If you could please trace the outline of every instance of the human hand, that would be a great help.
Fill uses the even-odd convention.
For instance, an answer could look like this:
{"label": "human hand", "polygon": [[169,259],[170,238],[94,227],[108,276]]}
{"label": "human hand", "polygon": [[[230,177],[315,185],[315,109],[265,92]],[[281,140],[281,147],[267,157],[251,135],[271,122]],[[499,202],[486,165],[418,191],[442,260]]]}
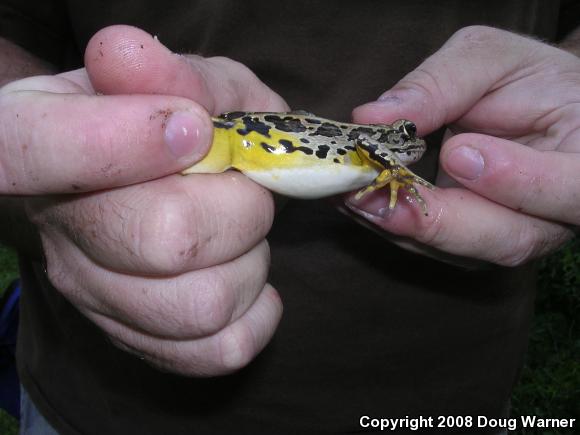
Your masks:
{"label": "human hand", "polygon": [[[272,198],[268,192],[237,173],[209,175],[170,175],[200,160],[210,145],[212,125],[206,110],[216,113],[228,110],[286,110],[286,104],[242,65],[224,58],[177,57],[144,31],[125,26],[116,26],[97,32],[88,45],[85,57],[86,68],[52,77],[35,77],[15,82],[3,88],[1,100],[5,132],[3,146],[11,151],[2,178],[4,192],[30,195],[26,207],[42,238],[49,279],[58,290],[120,346],[162,368],[187,375],[205,376],[227,373],[248,363],[270,339],[283,311],[276,291],[266,283],[269,255],[265,237],[273,218]],[[67,192],[91,192],[87,194],[62,195]]]}
{"label": "human hand", "polygon": [[441,188],[431,191],[420,188],[429,208],[429,216],[425,217],[413,205],[403,203],[390,212],[385,207],[388,193],[378,192],[360,201],[348,197],[347,206],[367,220],[396,235],[410,238],[414,243],[399,239],[398,243],[410,249],[433,253],[433,247],[437,252],[509,266],[515,266],[554,250],[572,236],[571,226],[580,225],[580,58],[541,42],[497,29],[475,26],[461,29],[438,51],[376,101],[356,108],[353,115],[357,123],[387,123],[403,118],[415,121],[421,136],[447,125],[449,129],[440,156],[440,172],[437,183]]}

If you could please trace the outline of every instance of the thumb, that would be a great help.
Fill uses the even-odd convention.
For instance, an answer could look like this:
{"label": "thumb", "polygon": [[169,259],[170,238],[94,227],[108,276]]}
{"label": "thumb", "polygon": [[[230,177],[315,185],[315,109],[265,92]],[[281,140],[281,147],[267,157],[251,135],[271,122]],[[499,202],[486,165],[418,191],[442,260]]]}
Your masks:
{"label": "thumb", "polygon": [[458,31],[436,52],[375,101],[358,107],[352,112],[356,122],[371,123],[389,123],[396,119],[410,119],[416,123],[419,135],[425,135],[464,116],[483,96],[506,83],[516,68],[522,67],[531,52],[546,49],[542,43],[502,30],[481,26],[470,26]]}
{"label": "thumb", "polygon": [[107,94],[155,94],[181,96],[200,103],[209,111],[213,111],[211,94],[205,82],[202,68],[193,68],[185,56],[174,53],[166,47],[155,37],[141,29],[126,25],[114,25],[102,29],[93,35],[87,45],[84,58],[88,76],[96,92]]}
{"label": "thumb", "polygon": [[288,107],[283,99],[258,79],[252,71],[240,63],[223,57],[204,58],[192,55],[176,55],[145,31],[131,26],[115,25],[103,29],[96,33],[88,43],[85,53],[85,63],[90,81],[96,91],[107,95],[122,94],[158,94],[180,96],[194,101],[204,107],[209,113],[216,114],[232,110],[255,111],[287,111]]}

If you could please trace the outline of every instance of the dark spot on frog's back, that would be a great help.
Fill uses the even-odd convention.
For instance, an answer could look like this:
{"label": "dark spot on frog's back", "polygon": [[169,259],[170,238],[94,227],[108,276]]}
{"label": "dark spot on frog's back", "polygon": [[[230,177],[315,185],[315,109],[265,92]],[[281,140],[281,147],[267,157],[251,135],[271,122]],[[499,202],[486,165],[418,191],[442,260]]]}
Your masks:
{"label": "dark spot on frog's back", "polygon": [[220,115],[217,117],[219,118],[227,120],[233,120],[238,119],[246,115],[246,112],[238,111],[234,111],[236,112],[227,112]]}
{"label": "dark spot on frog's back", "polygon": [[242,119],[243,125],[244,123],[244,128],[240,128],[236,131],[241,135],[246,135],[253,131],[262,135],[266,137],[271,137],[269,132],[271,127],[267,124],[262,121],[257,117],[248,116],[244,116]]}
{"label": "dark spot on frog's back", "polygon": [[262,143],[260,144],[267,152],[272,153],[275,151],[275,147],[272,146],[264,142],[260,142]]}
{"label": "dark spot on frog's back", "polygon": [[358,138],[361,134],[371,135],[376,131],[371,128],[367,127],[358,127],[353,129],[348,133],[348,137],[349,141],[353,141]]}
{"label": "dark spot on frog's back", "polygon": [[340,136],[343,134],[341,130],[337,125],[330,123],[325,122],[318,127],[315,132],[310,134],[310,136],[315,136],[320,135],[318,136],[333,137]]}
{"label": "dark spot on frog's back", "polygon": [[376,140],[380,143],[384,143],[388,142],[390,134],[386,132],[382,132],[378,139]]}
{"label": "dark spot on frog's back", "polygon": [[319,144],[318,149],[316,152],[316,156],[321,159],[325,159],[327,156],[328,152],[330,149],[331,148],[327,145],[320,145]]}
{"label": "dark spot on frog's back", "polygon": [[304,154],[311,155],[313,154],[313,150],[311,148],[300,146],[295,146],[291,141],[284,139],[280,139],[279,142],[285,149],[287,153],[290,153],[296,151],[300,151],[304,153]]}
{"label": "dark spot on frog's back", "polygon": [[273,124],[275,129],[280,131],[289,132],[303,132],[307,129],[302,123],[300,119],[290,116],[281,117],[277,115],[264,115],[264,120],[268,122]]}
{"label": "dark spot on frog's back", "polygon": [[236,124],[235,122],[227,121],[214,120],[213,122],[214,128],[229,129],[230,129]]}

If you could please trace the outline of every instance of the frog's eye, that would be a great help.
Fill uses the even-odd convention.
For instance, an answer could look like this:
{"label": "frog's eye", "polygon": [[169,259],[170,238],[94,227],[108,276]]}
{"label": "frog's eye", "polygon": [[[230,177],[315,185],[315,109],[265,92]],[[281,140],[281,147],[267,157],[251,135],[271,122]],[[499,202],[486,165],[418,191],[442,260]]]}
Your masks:
{"label": "frog's eye", "polygon": [[402,127],[404,132],[405,133],[410,137],[412,138],[416,136],[417,130],[416,126],[413,122],[409,121],[405,121]]}

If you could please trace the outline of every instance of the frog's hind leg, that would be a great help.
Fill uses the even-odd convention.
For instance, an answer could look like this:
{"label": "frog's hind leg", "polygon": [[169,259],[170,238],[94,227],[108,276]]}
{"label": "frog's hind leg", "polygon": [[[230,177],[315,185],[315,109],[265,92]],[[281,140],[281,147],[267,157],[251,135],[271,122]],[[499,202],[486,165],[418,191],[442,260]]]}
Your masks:
{"label": "frog's hind leg", "polygon": [[435,188],[432,184],[415,174],[403,165],[396,156],[386,153],[377,154],[373,148],[369,149],[362,144],[360,148],[359,155],[362,152],[364,158],[373,162],[375,166],[379,164],[383,169],[370,185],[357,192],[355,199],[360,199],[369,193],[383,188],[390,185],[390,194],[389,209],[394,209],[398,196],[398,190],[402,188],[409,192],[421,207],[424,214],[428,215],[426,202],[416,188],[414,184],[419,184],[431,189]]}
{"label": "frog's hind leg", "polygon": [[421,206],[424,212],[426,212],[426,203],[414,185],[416,182],[422,185],[432,188],[432,185],[414,174],[402,166],[383,170],[370,185],[357,192],[355,199],[360,199],[369,193],[383,188],[389,185],[390,189],[390,195],[389,208],[394,209],[397,201],[399,188],[403,188],[411,194]]}

